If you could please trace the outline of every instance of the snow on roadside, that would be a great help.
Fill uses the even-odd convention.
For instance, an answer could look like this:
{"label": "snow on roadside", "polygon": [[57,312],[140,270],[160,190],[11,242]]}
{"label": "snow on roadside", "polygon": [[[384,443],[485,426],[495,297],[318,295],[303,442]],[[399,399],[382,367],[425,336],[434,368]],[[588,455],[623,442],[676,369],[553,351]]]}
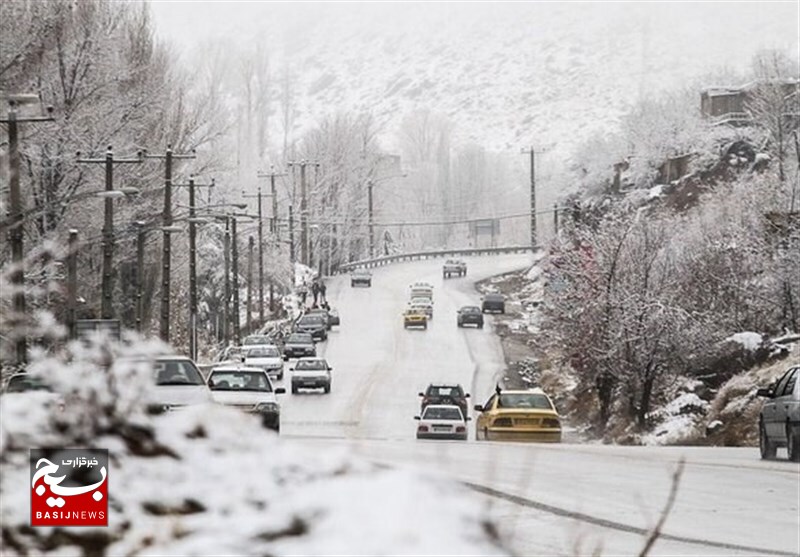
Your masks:
{"label": "snow on roadside", "polygon": [[[165,350],[163,344],[136,342],[126,346],[94,345],[86,349],[75,343],[63,360],[49,359],[33,364],[30,371],[56,384],[66,406],[62,413],[57,407],[33,404],[24,395],[11,402],[3,395],[0,441],[0,521],[3,525],[4,554],[67,554],[100,548],[109,555],[316,554],[380,555],[393,554],[509,554],[492,534],[481,501],[459,485],[405,471],[382,468],[353,457],[345,449],[311,450],[295,445],[262,428],[257,419],[233,409],[213,405],[193,407],[158,416],[146,415],[143,403],[151,389],[152,368],[146,362]],[[28,447],[108,447],[110,455],[109,488],[110,519],[108,528],[30,528]]]}
{"label": "snow on roadside", "polygon": [[732,342],[740,344],[746,351],[752,352],[758,349],[763,343],[763,337],[761,334],[753,332],[740,332],[726,338],[724,342]]}

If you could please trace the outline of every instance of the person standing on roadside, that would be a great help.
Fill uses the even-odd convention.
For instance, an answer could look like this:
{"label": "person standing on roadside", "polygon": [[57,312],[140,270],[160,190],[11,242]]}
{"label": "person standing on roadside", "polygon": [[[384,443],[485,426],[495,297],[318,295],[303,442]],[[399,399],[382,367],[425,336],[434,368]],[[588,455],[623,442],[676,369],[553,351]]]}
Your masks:
{"label": "person standing on roadside", "polygon": [[324,282],[320,282],[319,288],[320,300],[321,302],[326,303],[327,303],[326,292],[326,286]]}
{"label": "person standing on roadside", "polygon": [[312,285],[311,289],[313,296],[313,305],[316,306],[318,302],[318,298],[320,293],[320,286],[318,282],[314,281]]}

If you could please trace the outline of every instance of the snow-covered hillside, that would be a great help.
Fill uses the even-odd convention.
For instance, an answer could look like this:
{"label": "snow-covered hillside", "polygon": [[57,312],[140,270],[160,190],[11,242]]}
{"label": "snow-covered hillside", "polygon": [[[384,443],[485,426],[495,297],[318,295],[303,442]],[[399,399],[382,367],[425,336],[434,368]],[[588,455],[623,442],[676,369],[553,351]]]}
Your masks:
{"label": "snow-covered hillside", "polygon": [[[758,48],[797,49],[797,4],[704,4],[670,3],[639,5],[629,3],[575,4],[566,2],[519,4],[344,4],[288,6],[272,4],[201,4],[194,7],[190,25],[177,29],[175,5],[154,3],[154,11],[161,35],[184,45],[199,32],[248,45],[261,41],[269,52],[276,81],[287,61],[295,80],[297,134],[336,110],[360,110],[373,113],[389,142],[401,117],[417,108],[427,108],[450,116],[459,142],[475,142],[491,150],[514,150],[532,143],[566,148],[593,132],[613,126],[622,112],[640,97],[686,86],[722,66],[733,72],[743,71]],[[275,91],[276,112],[279,93]]]}

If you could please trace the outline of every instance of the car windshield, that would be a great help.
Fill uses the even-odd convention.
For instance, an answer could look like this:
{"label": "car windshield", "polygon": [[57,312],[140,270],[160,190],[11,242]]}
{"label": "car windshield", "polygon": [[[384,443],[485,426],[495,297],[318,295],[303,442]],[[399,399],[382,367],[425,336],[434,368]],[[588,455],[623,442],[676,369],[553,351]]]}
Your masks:
{"label": "car windshield", "polygon": [[520,408],[543,409],[551,410],[552,406],[548,397],[544,394],[522,393],[506,393],[500,395],[497,405],[498,408]]}
{"label": "car windshield", "polygon": [[270,346],[261,346],[263,347],[253,348],[249,349],[246,354],[246,358],[276,358],[280,357],[280,354],[276,347]]}
{"label": "car windshield", "polygon": [[430,386],[427,392],[427,396],[436,397],[463,397],[463,389],[459,386]]}
{"label": "car windshield", "polygon": [[314,343],[310,334],[292,334],[288,339],[287,343],[294,344],[309,344]]}
{"label": "car windshield", "polygon": [[235,371],[213,370],[209,380],[209,387],[214,391],[245,391],[272,392],[272,387],[265,373],[252,371]]}
{"label": "car windshield", "polygon": [[299,320],[298,325],[321,325],[324,323],[322,315],[305,315]]}
{"label": "car windshield", "polygon": [[297,370],[327,370],[327,364],[325,360],[299,360],[295,368]]}
{"label": "car windshield", "polygon": [[505,297],[501,294],[488,294],[485,296],[485,300],[490,301],[503,301]]}
{"label": "car windshield", "polygon": [[270,344],[270,340],[268,336],[250,336],[245,338],[243,343],[245,347],[246,346]]}
{"label": "car windshield", "polygon": [[422,419],[429,420],[463,420],[463,418],[460,409],[456,407],[434,407],[428,406],[423,413]]}
{"label": "car windshield", "polygon": [[193,363],[188,360],[162,360],[156,362],[154,367],[155,373],[156,385],[204,385],[204,382],[199,372]]}
{"label": "car windshield", "polygon": [[16,392],[39,391],[52,392],[52,389],[39,378],[25,375],[19,375],[17,376],[13,376],[9,381],[6,388],[6,392]]}
{"label": "car windshield", "polygon": [[481,313],[481,312],[480,308],[472,306],[462,308],[462,313]]}
{"label": "car windshield", "polygon": [[357,270],[352,273],[353,276],[362,277],[370,276],[370,272],[366,270]]}

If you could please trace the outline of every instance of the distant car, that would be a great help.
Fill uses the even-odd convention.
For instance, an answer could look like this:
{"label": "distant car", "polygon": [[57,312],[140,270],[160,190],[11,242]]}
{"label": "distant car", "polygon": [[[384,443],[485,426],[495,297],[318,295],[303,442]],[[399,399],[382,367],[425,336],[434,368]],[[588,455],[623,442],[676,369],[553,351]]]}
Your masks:
{"label": "distant car", "polygon": [[760,451],[762,459],[770,459],[775,458],[778,447],[787,447],[787,457],[793,461],[800,461],[800,366],[793,366],[778,381],[766,388],[759,389],[756,394],[767,398],[760,413],[759,427]]}
{"label": "distant car", "polygon": [[372,273],[366,269],[355,269],[351,274],[351,287],[355,287],[357,285],[364,285],[371,288],[372,277]]}
{"label": "distant car", "polygon": [[410,287],[410,299],[417,298],[426,298],[433,302],[433,287],[426,283],[416,283]]}
{"label": "distant car", "polygon": [[403,313],[404,324],[404,328],[420,327],[427,330],[428,318],[424,309],[409,308]]}
{"label": "distant car", "polygon": [[460,408],[454,405],[429,405],[425,407],[420,416],[415,416],[415,419],[419,421],[416,434],[416,439],[447,439],[466,440],[467,436],[466,421],[470,418],[465,418]]}
{"label": "distant car", "polygon": [[307,333],[292,333],[286,340],[284,348],[284,359],[304,357],[316,357],[316,348],[312,336]]}
{"label": "distant car", "polygon": [[243,357],[244,366],[263,369],[270,377],[279,380],[283,380],[284,370],[283,368],[284,364],[283,358],[277,347],[272,345],[258,345],[247,349]]}
{"label": "distant car", "polygon": [[481,308],[474,306],[465,306],[457,311],[457,327],[463,327],[469,324],[473,324],[482,329],[484,325],[484,317]]}
{"label": "distant car", "polygon": [[497,390],[484,405],[477,405],[473,408],[480,413],[476,421],[476,440],[525,440],[557,443],[561,441],[562,431],[560,417],[549,397],[540,388],[526,390]]}
{"label": "distant car", "polygon": [[327,329],[331,330],[333,326],[337,326],[340,325],[340,319],[338,313],[333,309],[316,308],[308,311],[305,315],[318,315],[323,316],[327,323]]}
{"label": "distant car", "polygon": [[261,346],[274,345],[274,343],[270,336],[266,335],[250,335],[245,337],[242,343],[242,348],[249,348],[255,346]]}
{"label": "distant car", "polygon": [[274,388],[267,373],[260,368],[241,366],[226,366],[213,367],[209,376],[208,385],[214,402],[221,404],[238,408],[246,412],[257,414],[261,417],[262,426],[280,432],[280,406],[277,401],[276,395],[285,393],[285,388]]}
{"label": "distant car", "polygon": [[464,416],[468,416],[468,405],[467,400],[470,396],[463,388],[460,384],[450,383],[439,383],[437,384],[429,384],[425,391],[419,393],[421,399],[421,412],[429,405],[453,405],[458,406]]}
{"label": "distant car", "polygon": [[300,358],[292,370],[291,381],[291,390],[292,394],[297,394],[300,389],[322,389],[327,395],[331,390],[331,372],[332,368],[324,358]]}
{"label": "distant car", "polygon": [[188,405],[210,403],[212,399],[209,389],[196,365],[189,357],[177,356],[158,357],[154,364],[154,378],[156,387],[152,399],[148,401],[148,410],[152,413],[157,413],[179,409]]}
{"label": "distant car", "polygon": [[432,301],[426,298],[416,298],[412,298],[407,306],[412,309],[420,310],[425,312],[429,320],[432,320],[433,316],[433,305]]}
{"label": "distant car", "polygon": [[498,293],[489,293],[484,296],[482,303],[481,310],[483,313],[492,312],[492,313],[497,312],[503,314],[505,313],[505,296]]}
{"label": "distant car", "polygon": [[443,278],[449,278],[454,275],[461,277],[466,275],[467,268],[466,263],[460,260],[451,260],[446,261],[443,266]]}
{"label": "distant car", "polygon": [[321,341],[327,340],[328,334],[328,320],[326,316],[321,314],[307,314],[300,317],[294,326],[294,331],[300,333],[306,333],[311,334],[312,338]]}
{"label": "distant car", "polygon": [[4,393],[17,393],[38,391],[39,392],[53,392],[52,388],[40,378],[27,373],[16,373],[10,377],[4,388]]}

